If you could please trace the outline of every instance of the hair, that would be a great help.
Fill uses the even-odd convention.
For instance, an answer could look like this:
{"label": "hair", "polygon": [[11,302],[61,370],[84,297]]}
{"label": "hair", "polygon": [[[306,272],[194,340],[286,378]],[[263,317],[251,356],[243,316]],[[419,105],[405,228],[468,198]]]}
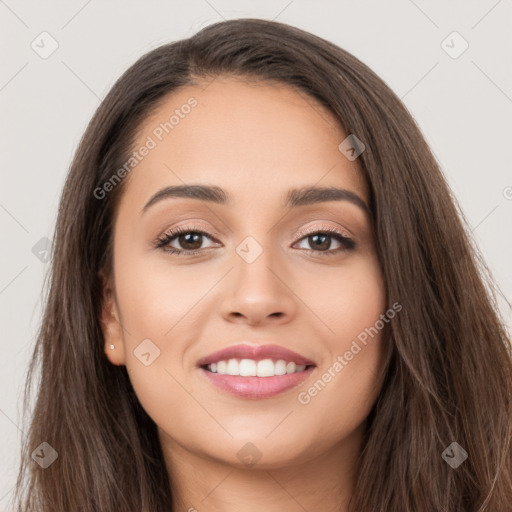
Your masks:
{"label": "hair", "polygon": [[[138,402],[125,367],[112,365],[106,357],[100,318],[103,298],[99,270],[112,271],[112,245],[114,218],[126,179],[100,200],[93,194],[129,159],[140,125],[173,91],[221,76],[283,84],[330,109],[347,135],[354,134],[366,145],[357,160],[368,184],[377,255],[383,272],[387,305],[399,302],[404,308],[390,323],[380,393],[368,417],[363,449],[357,462],[356,483],[349,510],[359,512],[508,511],[512,502],[512,361],[509,336],[497,305],[498,287],[472,239],[467,222],[415,120],[388,85],[356,57],[327,40],[286,24],[258,19],[236,19],[209,25],[189,38],[165,44],[142,56],[118,79],[96,111],[77,148],[61,196],[52,249],[52,266],[45,282],[44,310],[25,383],[24,408],[27,412],[36,369],[41,370],[36,399],[23,445],[15,494],[18,512],[88,512],[170,511],[173,491],[157,435],[157,427]],[[442,452],[455,441],[468,453],[468,458],[455,470],[443,460]],[[45,441],[59,454],[57,460],[44,470],[30,456]]]}

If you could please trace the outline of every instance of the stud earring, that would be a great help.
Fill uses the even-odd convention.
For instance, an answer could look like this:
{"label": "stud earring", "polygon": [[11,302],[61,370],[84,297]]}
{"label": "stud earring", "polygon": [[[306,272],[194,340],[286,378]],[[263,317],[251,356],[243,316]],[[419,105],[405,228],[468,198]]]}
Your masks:
{"label": "stud earring", "polygon": [[115,348],[113,344],[111,344],[109,348],[112,350]]}

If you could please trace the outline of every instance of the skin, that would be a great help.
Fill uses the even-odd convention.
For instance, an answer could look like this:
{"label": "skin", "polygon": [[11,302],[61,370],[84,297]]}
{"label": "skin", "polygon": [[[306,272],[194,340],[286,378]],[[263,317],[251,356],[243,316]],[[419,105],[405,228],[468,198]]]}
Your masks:
{"label": "skin", "polygon": [[[345,510],[354,486],[354,465],[361,451],[365,420],[380,390],[377,379],[384,353],[380,332],[306,405],[298,401],[299,392],[308,390],[366,328],[373,325],[386,310],[385,287],[376,253],[370,217],[350,201],[331,201],[291,209],[283,206],[285,194],[291,186],[335,186],[353,191],[368,205],[368,190],[357,160],[349,161],[337,147],[347,137],[332,114],[314,100],[285,85],[251,83],[231,77],[219,77],[206,88],[206,82],[174,92],[140,127],[135,148],[139,148],[154,129],[193,96],[199,103],[130,173],[114,222],[114,275],[104,280],[105,306],[102,319],[107,356],[113,365],[125,365],[140,403],[157,425],[174,495],[173,510],[224,511],[261,511]],[[197,360],[215,351],[243,341],[255,345],[275,342],[316,362],[315,372],[301,385],[275,397],[251,401],[222,392],[207,381],[196,366]],[[216,184],[233,196],[231,205],[221,205],[192,198],[169,198],[155,204],[141,216],[142,208],[156,192],[167,185]],[[191,225],[212,235],[202,238],[203,253],[192,256],[175,255],[153,247],[155,240],[171,228]],[[330,257],[320,252],[307,236],[297,236],[304,227],[311,231],[332,226],[356,241],[356,249],[333,252],[343,245],[331,237]],[[248,235],[256,239],[264,252],[250,265],[235,250]],[[149,338],[161,354],[147,367],[133,353],[142,340]],[[236,455],[245,444],[252,443],[261,457],[251,468]],[[186,251],[192,245],[175,238],[171,245]]]}

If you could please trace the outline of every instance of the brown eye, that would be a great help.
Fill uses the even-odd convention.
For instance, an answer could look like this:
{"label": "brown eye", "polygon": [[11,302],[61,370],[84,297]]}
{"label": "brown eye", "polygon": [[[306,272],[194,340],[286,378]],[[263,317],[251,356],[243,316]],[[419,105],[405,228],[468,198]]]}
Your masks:
{"label": "brown eye", "polygon": [[[325,255],[335,254],[341,251],[348,251],[354,249],[356,244],[352,239],[345,236],[343,234],[332,228],[327,228],[322,230],[318,230],[312,233],[307,234],[300,239],[300,243],[306,241],[309,247],[304,247],[303,249],[320,253],[325,253]],[[338,247],[331,250],[333,238],[340,246]]]}
{"label": "brown eye", "polygon": [[203,234],[194,232],[190,232],[185,234],[179,235],[176,239],[181,247],[188,250],[196,250],[200,248],[202,243]]}
{"label": "brown eye", "polygon": [[312,247],[316,250],[326,250],[330,249],[332,238],[330,235],[320,234],[314,234],[316,235],[311,235],[307,237],[308,241]]}
{"label": "brown eye", "polygon": [[[214,240],[209,234],[199,229],[191,227],[180,227],[166,233],[156,241],[155,247],[174,254],[187,255],[197,254],[211,247],[202,247],[205,239]],[[175,246],[170,245],[175,243]]]}

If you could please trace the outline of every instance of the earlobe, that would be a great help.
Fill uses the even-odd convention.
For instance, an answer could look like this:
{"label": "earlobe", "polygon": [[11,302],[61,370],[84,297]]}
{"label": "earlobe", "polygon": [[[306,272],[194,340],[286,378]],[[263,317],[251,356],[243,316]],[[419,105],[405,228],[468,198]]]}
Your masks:
{"label": "earlobe", "polygon": [[102,293],[101,316],[100,320],[104,341],[104,352],[111,363],[115,365],[120,365],[124,364],[124,342],[122,333],[122,329],[114,295],[111,281],[102,270],[98,274],[102,284]]}

